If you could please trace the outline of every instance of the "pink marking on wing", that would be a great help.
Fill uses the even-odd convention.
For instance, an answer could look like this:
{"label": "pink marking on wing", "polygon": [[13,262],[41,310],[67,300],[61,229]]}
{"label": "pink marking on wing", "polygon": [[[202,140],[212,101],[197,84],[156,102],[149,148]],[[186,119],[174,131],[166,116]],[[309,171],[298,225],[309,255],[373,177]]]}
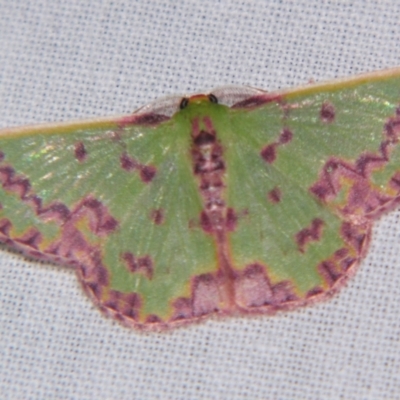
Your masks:
{"label": "pink marking on wing", "polygon": [[69,210],[64,204],[57,202],[52,203],[46,207],[42,207],[42,200],[37,195],[32,192],[30,183],[28,179],[15,173],[15,170],[10,166],[6,165],[0,167],[0,182],[5,190],[15,193],[20,197],[20,199],[33,208],[37,215],[38,215],[45,220],[50,219],[58,220],[63,223],[69,216]]}
{"label": "pink marking on wing", "polygon": [[316,218],[312,220],[312,221],[310,226],[305,228],[301,230],[295,235],[295,239],[299,250],[301,253],[305,253],[305,248],[308,243],[312,241],[317,241],[321,239],[324,222],[320,218]]}
{"label": "pink marking on wing", "polygon": [[275,204],[280,202],[282,197],[282,195],[281,191],[278,187],[274,187],[268,194],[268,197],[269,201]]}
{"label": "pink marking on wing", "polygon": [[30,189],[30,185],[29,180],[21,176],[15,174],[15,170],[11,167],[7,165],[0,167],[0,182],[5,190],[15,193],[23,200]]}
{"label": "pink marking on wing", "polygon": [[130,125],[137,125],[154,126],[166,121],[167,121],[171,118],[163,114],[150,113],[143,114],[135,114],[122,118],[116,122],[120,128],[123,128]]}
{"label": "pink marking on wing", "polygon": [[192,286],[192,293],[193,315],[197,317],[219,311],[220,297],[218,288],[218,284],[215,277],[211,274],[204,274],[194,278]]}
{"label": "pink marking on wing", "polygon": [[138,267],[139,271],[144,271],[144,272],[148,279],[152,279],[154,271],[153,262],[149,255],[145,255],[147,256],[139,257],[138,260]]}
{"label": "pink marking on wing", "polygon": [[252,307],[259,307],[263,305],[270,304],[273,302],[274,296],[271,284],[266,274],[265,269],[262,265],[256,263],[247,266],[241,274],[240,276],[235,279],[235,298],[238,305],[245,308]]}
{"label": "pink marking on wing", "polygon": [[165,218],[163,209],[155,209],[151,211],[150,217],[152,220],[156,225],[160,225],[163,223]]}
{"label": "pink marking on wing", "polygon": [[307,292],[306,297],[307,298],[313,297],[324,293],[324,291],[321,287],[317,286],[311,289]]}
{"label": "pink marking on wing", "polygon": [[107,298],[104,300],[103,305],[107,308],[117,311],[120,307],[120,305],[123,293],[112,289],[110,289],[107,294]]}
{"label": "pink marking on wing", "polygon": [[292,131],[287,128],[284,128],[280,133],[280,134],[277,140],[264,146],[261,151],[260,154],[264,161],[268,163],[272,163],[276,160],[277,156],[278,147],[284,145],[288,144],[292,139],[293,135]]}
{"label": "pink marking on wing", "polygon": [[336,260],[340,260],[347,256],[349,252],[349,249],[344,247],[339,249],[334,253],[334,259]]}
{"label": "pink marking on wing", "polygon": [[263,148],[260,154],[264,161],[265,161],[268,163],[272,163],[275,161],[276,157],[276,150],[277,144],[275,143],[267,145]]}
{"label": "pink marking on wing", "polygon": [[102,257],[98,247],[90,245],[82,233],[76,226],[82,218],[89,217],[89,226],[97,235],[107,235],[114,231],[117,226],[116,220],[108,213],[107,208],[94,198],[87,198],[80,202],[71,212],[63,203],[55,202],[43,207],[41,198],[31,191],[29,181],[15,174],[14,170],[8,166],[1,166],[1,175],[3,187],[18,193],[23,201],[31,207],[42,220],[53,220],[59,224],[61,229],[60,236],[51,243],[46,249],[38,251],[38,246],[41,242],[41,234],[37,231],[31,230],[19,237],[9,238],[11,226],[11,222],[2,220],[0,236],[0,240],[15,247],[36,258],[47,259],[72,266],[76,268],[86,290],[101,303],[102,297],[107,291],[110,282],[108,272],[102,263]]}
{"label": "pink marking on wing", "polygon": [[230,208],[227,209],[226,218],[226,227],[228,231],[233,231],[236,229],[238,218],[237,214],[234,209]]}
{"label": "pink marking on wing", "polygon": [[76,159],[80,162],[81,162],[85,161],[87,156],[87,152],[83,142],[79,142],[75,144],[75,151],[74,149]]}
{"label": "pink marking on wing", "polygon": [[129,172],[139,167],[139,163],[137,162],[125,152],[120,156],[120,164],[123,169]]}
{"label": "pink marking on wing", "polygon": [[106,207],[96,200],[89,197],[81,201],[70,214],[68,218],[61,226],[61,236],[42,252],[51,259],[61,263],[70,265],[76,268],[84,287],[92,297],[101,303],[104,295],[107,291],[110,283],[108,271],[102,262],[102,256],[101,249],[89,243],[79,228],[76,228],[82,219],[88,218],[90,229],[99,236],[111,234],[115,228],[114,219],[108,215]]}
{"label": "pink marking on wing", "polygon": [[358,259],[354,257],[347,257],[340,261],[340,266],[342,271],[346,272],[358,262]]}
{"label": "pink marking on wing", "polygon": [[269,103],[274,102],[278,103],[282,101],[283,97],[281,95],[277,95],[277,94],[272,93],[270,94],[266,94],[254,96],[236,103],[231,107],[232,109],[243,108],[247,109],[249,108],[253,108]]}
{"label": "pink marking on wing", "polygon": [[136,257],[133,253],[129,252],[123,253],[121,258],[124,261],[127,268],[131,273],[135,273],[140,272],[144,274],[148,279],[152,279],[153,273],[153,264],[152,259],[148,255],[140,257]]}
{"label": "pink marking on wing", "polygon": [[114,290],[109,290],[109,300],[112,306],[111,308],[118,312],[118,314],[114,316],[118,319],[127,322],[133,321],[137,321],[139,316],[139,310],[142,305],[141,299],[137,293],[124,293]]}
{"label": "pink marking on wing", "polygon": [[293,138],[293,134],[291,130],[287,128],[284,128],[280,134],[279,139],[279,143],[282,144],[286,144],[290,142]]}
{"label": "pink marking on wing", "polygon": [[102,310],[104,306],[101,305],[101,300],[105,291],[105,290],[104,286],[97,284],[99,283],[93,282],[86,282],[83,277],[84,288],[85,290],[89,295],[89,296],[96,299],[99,303],[99,305],[100,303]]}
{"label": "pink marking on wing", "polygon": [[134,171],[135,170],[139,170],[139,175],[141,179],[144,183],[148,183],[152,181],[157,172],[155,167],[150,165],[145,165],[140,163],[130,156],[125,152],[120,156],[120,163],[121,167],[128,172]]}
{"label": "pink marking on wing", "polygon": [[322,201],[327,202],[334,199],[340,190],[341,185],[340,178],[343,177],[356,179],[361,176],[351,164],[331,156],[325,164],[321,172],[320,172],[318,181],[310,187],[310,191]]}
{"label": "pink marking on wing", "polygon": [[337,271],[335,264],[329,261],[324,261],[318,265],[318,270],[325,280],[329,286],[333,286],[334,284],[342,275],[339,271]]}
{"label": "pink marking on wing", "polygon": [[281,305],[286,303],[291,302],[298,300],[298,298],[294,293],[293,289],[293,285],[288,281],[282,281],[272,286],[273,298],[273,304],[277,305]]}
{"label": "pink marking on wing", "polygon": [[162,320],[156,315],[152,314],[148,316],[147,315],[145,322],[145,323],[150,324],[158,324],[162,322]]}
{"label": "pink marking on wing", "polygon": [[326,101],[322,104],[320,112],[320,117],[323,122],[327,123],[331,123],[334,121],[336,113],[334,105],[331,103]]}
{"label": "pink marking on wing", "polygon": [[395,189],[399,191],[400,191],[400,171],[397,172],[396,171],[392,177],[391,176],[390,182],[390,186]]}
{"label": "pink marking on wing", "polygon": [[362,227],[357,226],[348,222],[343,222],[341,228],[341,235],[346,242],[350,245],[356,250],[358,254],[361,254],[364,247],[368,241],[369,238],[365,232],[365,229],[361,229]]}
{"label": "pink marking on wing", "polygon": [[9,240],[10,231],[12,227],[12,225],[10,221],[8,219],[4,218],[0,220],[0,240],[2,241],[6,241],[8,238]]}
{"label": "pink marking on wing", "polygon": [[319,175],[319,180],[310,187],[310,191],[322,201],[327,202],[334,200],[344,184],[347,189],[347,195],[346,204],[339,209],[341,213],[345,215],[370,216],[381,214],[385,209],[393,203],[393,196],[389,196],[382,192],[371,184],[370,179],[372,173],[384,167],[389,160],[389,156],[391,144],[388,140],[384,140],[381,144],[377,153],[362,153],[354,163],[332,157],[327,161]]}
{"label": "pink marking on wing", "polygon": [[64,223],[69,218],[71,214],[68,208],[64,204],[57,202],[55,202],[46,207],[42,208],[42,201],[39,197],[34,197],[30,200],[32,205],[36,206],[36,213],[44,220],[53,220],[60,223]]}
{"label": "pink marking on wing", "polygon": [[[357,172],[365,178],[369,176],[372,171],[382,168],[388,162],[388,158],[387,154],[382,155],[378,154],[368,153],[364,153],[356,160],[355,164],[355,168]],[[386,148],[381,146],[381,152],[387,153]]]}
{"label": "pink marking on wing", "polygon": [[[43,207],[42,199],[30,189],[29,181],[15,174],[14,170],[8,166],[1,166],[1,184],[10,190],[15,191],[15,185],[22,185],[24,191],[20,188],[16,191],[21,196],[21,200],[30,206],[42,220],[53,220],[60,226],[60,233],[45,249],[38,251],[39,245],[42,245],[42,234],[34,227],[18,237],[10,237],[12,226],[10,221],[6,219],[0,220],[0,240],[5,243],[21,250],[26,254],[41,259],[46,259],[74,267],[76,270],[85,290],[107,314],[128,323],[138,320],[140,302],[137,294],[124,294],[110,289],[110,275],[102,260],[103,256],[101,247],[89,243],[80,227],[82,221],[87,221],[90,229],[98,236],[109,235],[117,229],[118,223],[110,214],[106,206],[92,196],[88,196],[83,199],[70,210],[63,203],[55,202]],[[146,256],[138,258],[138,268],[145,271],[151,277],[152,267],[150,258]]]}
{"label": "pink marking on wing", "polygon": [[91,196],[88,196],[79,203],[74,209],[71,214],[70,219],[79,219],[86,215],[89,219],[89,227],[96,235],[101,236],[108,235],[113,232],[118,228],[118,221],[112,217],[107,207],[103,205],[100,201]]}
{"label": "pink marking on wing", "polygon": [[133,273],[137,272],[138,268],[138,265],[135,256],[132,254],[134,253],[126,252],[122,255],[123,262],[124,261],[125,261],[128,271],[132,272]]}
{"label": "pink marking on wing", "polygon": [[173,306],[174,310],[172,320],[177,320],[188,319],[193,317],[193,308],[192,299],[182,297],[180,298],[179,298],[173,302]]}
{"label": "pink marking on wing", "polygon": [[212,233],[213,231],[213,225],[210,216],[204,211],[202,211],[200,215],[200,224],[202,229],[207,233]]}
{"label": "pink marking on wing", "polygon": [[396,115],[393,117],[389,118],[384,127],[384,131],[386,136],[392,143],[396,143],[399,141],[400,135],[400,108],[399,106],[396,110]]}
{"label": "pink marking on wing", "polygon": [[28,232],[25,233],[21,236],[15,238],[14,240],[20,244],[27,247],[35,249],[38,249],[41,242],[43,238],[42,234],[35,228],[31,228]]}
{"label": "pink marking on wing", "polygon": [[[361,221],[364,218],[373,218],[381,214],[386,210],[400,202],[399,193],[395,195],[389,195],[371,183],[371,176],[373,172],[380,170],[386,166],[390,159],[390,155],[393,149],[393,145],[398,142],[400,133],[400,118],[396,110],[396,115],[388,119],[384,127],[385,138],[380,144],[379,148],[375,153],[367,152],[361,153],[353,163],[339,158],[332,157],[328,159],[319,174],[318,180],[308,190],[323,202],[328,202],[333,201],[340,192],[343,186],[347,194],[344,205],[340,204],[336,206],[340,212],[347,217],[352,216],[357,218]],[[392,188],[396,189],[396,177],[394,176],[389,183]]]}
{"label": "pink marking on wing", "polygon": [[142,180],[144,183],[148,183],[152,181],[156,174],[156,168],[152,166],[150,166],[142,165],[140,171],[140,176]]}
{"label": "pink marking on wing", "polygon": [[354,214],[367,215],[374,212],[374,211],[383,207],[387,203],[391,201],[391,198],[378,191],[373,189],[370,184],[368,180],[361,180],[354,183],[349,192],[347,205],[340,210],[345,214]]}
{"label": "pink marking on wing", "polygon": [[136,307],[136,308],[140,307],[141,303],[141,301],[139,295],[136,293],[127,293],[123,295],[123,296],[125,303],[131,306],[132,307]]}
{"label": "pink marking on wing", "polygon": [[96,267],[92,274],[91,273],[91,277],[95,276],[95,281],[100,285],[105,286],[109,286],[110,281],[109,280],[109,273],[107,269],[103,266],[96,264],[95,267]]}
{"label": "pink marking on wing", "polygon": [[86,242],[79,242],[71,241],[60,251],[69,251],[64,257],[71,260],[75,259],[76,263],[77,271],[81,279],[85,289],[86,289],[100,302],[104,301],[104,296],[109,292],[110,278],[109,272],[102,262],[101,252],[95,246],[91,246]]}
{"label": "pink marking on wing", "polygon": [[[350,255],[349,256],[350,252],[349,248],[343,247],[334,252],[333,256],[329,259],[332,263],[336,265],[336,269],[341,273],[347,273],[347,272],[350,268],[356,264],[360,257],[357,258]],[[361,251],[363,249],[360,249],[360,253]]]}
{"label": "pink marking on wing", "polygon": [[37,214],[43,213],[42,201],[38,196],[31,193],[29,195],[25,196],[26,197],[22,200],[33,209],[34,209]]}

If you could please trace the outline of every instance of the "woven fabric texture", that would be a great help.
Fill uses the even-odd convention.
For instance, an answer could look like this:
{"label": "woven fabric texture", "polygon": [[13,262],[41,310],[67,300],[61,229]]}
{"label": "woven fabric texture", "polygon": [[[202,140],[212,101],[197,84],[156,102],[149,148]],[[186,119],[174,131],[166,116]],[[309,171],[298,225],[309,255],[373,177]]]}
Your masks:
{"label": "woven fabric texture", "polygon": [[[204,323],[166,333],[145,334],[129,330],[104,317],[81,290],[73,271],[47,264],[29,261],[0,247],[0,399],[192,399],[332,399],[361,400],[400,399],[400,209],[384,217],[376,225],[370,252],[352,281],[332,300],[312,307],[271,317],[212,319]],[[161,96],[202,90],[229,84],[244,84],[270,90],[400,65],[400,3],[396,1],[237,1],[233,0],[173,1],[43,1],[0,0],[0,127],[127,113]]]}

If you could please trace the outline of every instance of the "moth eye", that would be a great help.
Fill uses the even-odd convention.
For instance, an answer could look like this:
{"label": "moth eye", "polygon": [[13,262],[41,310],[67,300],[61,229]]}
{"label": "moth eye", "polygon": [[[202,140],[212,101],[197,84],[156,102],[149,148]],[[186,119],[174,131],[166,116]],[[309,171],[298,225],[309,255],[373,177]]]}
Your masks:
{"label": "moth eye", "polygon": [[218,100],[216,96],[215,95],[211,93],[211,94],[208,95],[208,97],[210,101],[211,102],[217,104],[218,104]]}
{"label": "moth eye", "polygon": [[180,106],[179,106],[181,110],[187,107],[187,106],[189,102],[188,98],[184,97],[184,99],[183,97],[180,103]]}

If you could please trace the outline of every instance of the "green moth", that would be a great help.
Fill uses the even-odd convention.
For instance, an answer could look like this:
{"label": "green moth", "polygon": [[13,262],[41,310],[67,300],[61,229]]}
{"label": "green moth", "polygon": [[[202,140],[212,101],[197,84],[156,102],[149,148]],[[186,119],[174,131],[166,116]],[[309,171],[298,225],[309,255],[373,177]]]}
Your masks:
{"label": "green moth", "polygon": [[329,297],[353,274],[368,248],[373,221],[383,213],[397,206],[400,200],[400,68],[330,82],[270,93],[255,89],[230,87],[214,90],[211,94],[165,99],[146,106],[129,116],[2,130],[0,134],[0,241],[30,256],[73,267],[87,293],[105,313],[131,327],[154,329],[176,326],[201,319],[211,314],[269,313],[304,305]]}

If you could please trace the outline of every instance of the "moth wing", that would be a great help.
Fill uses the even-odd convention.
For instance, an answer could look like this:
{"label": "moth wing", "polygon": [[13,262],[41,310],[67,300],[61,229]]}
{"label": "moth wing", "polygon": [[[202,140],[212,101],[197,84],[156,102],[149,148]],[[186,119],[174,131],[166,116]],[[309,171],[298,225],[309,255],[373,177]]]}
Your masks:
{"label": "moth wing", "polygon": [[288,307],[323,297],[340,287],[353,272],[367,250],[373,221],[384,212],[396,206],[400,200],[400,72],[398,69],[353,79],[253,97],[231,107],[230,126],[223,138],[227,171],[227,203],[237,217],[237,222],[229,237],[233,267],[239,272],[236,282],[236,296],[238,305],[247,310],[266,310]]}
{"label": "moth wing", "polygon": [[68,124],[62,124],[4,131],[0,135],[1,160],[0,165],[0,240],[30,256],[75,266],[85,289],[104,311],[130,325],[140,325],[169,320],[177,320],[191,317],[193,311],[189,304],[194,276],[216,270],[215,248],[212,240],[200,230],[198,221],[202,206],[200,196],[193,178],[188,127],[167,117],[146,110],[146,114],[129,116],[124,118]]}

